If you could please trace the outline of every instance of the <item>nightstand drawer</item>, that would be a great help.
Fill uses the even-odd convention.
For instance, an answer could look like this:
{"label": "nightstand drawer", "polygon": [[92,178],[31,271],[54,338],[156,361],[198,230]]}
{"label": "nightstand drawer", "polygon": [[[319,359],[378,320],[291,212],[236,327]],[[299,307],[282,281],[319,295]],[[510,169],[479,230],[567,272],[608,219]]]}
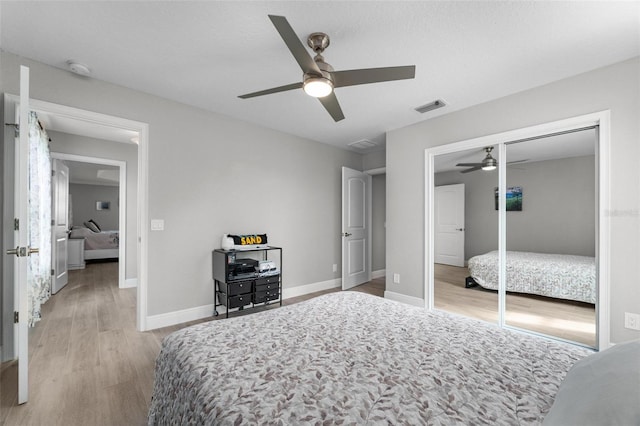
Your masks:
{"label": "nightstand drawer", "polygon": [[262,277],[255,280],[256,286],[262,285],[265,284],[278,283],[280,279],[280,275],[276,275],[272,276]]}
{"label": "nightstand drawer", "polygon": [[255,291],[257,292],[261,292],[271,290],[276,290],[276,292],[279,288],[279,282],[270,283],[264,284],[259,284],[256,280],[256,286]]}
{"label": "nightstand drawer", "polygon": [[257,304],[279,299],[279,292],[276,288],[276,290],[261,291],[253,294],[253,304]]}
{"label": "nightstand drawer", "polygon": [[[241,307],[246,305],[251,304],[252,295],[250,294],[244,294],[233,296],[229,296],[228,305],[228,309]],[[224,293],[219,293],[219,300],[222,305],[226,306],[227,302],[227,295]]]}
{"label": "nightstand drawer", "polygon": [[220,282],[220,291],[225,293],[230,296],[242,294],[251,293],[252,289],[253,281],[249,281],[231,282],[230,283]]}

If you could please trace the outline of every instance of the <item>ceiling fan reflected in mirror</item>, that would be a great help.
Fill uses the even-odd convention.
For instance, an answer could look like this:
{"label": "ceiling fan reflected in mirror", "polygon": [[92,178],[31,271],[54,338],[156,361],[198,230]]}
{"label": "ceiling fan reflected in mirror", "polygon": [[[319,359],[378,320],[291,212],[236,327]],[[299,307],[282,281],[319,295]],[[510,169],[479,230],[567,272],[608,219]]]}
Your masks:
{"label": "ceiling fan reflected in mirror", "polygon": [[[497,161],[491,154],[494,147],[490,146],[484,148],[486,155],[482,162],[478,163],[459,163],[455,166],[464,167],[471,167],[467,169],[462,171],[460,173],[467,173],[472,172],[477,170],[490,171],[495,170],[498,165]],[[508,162],[507,165],[525,162],[529,159],[523,159],[525,160],[520,160]]]}
{"label": "ceiling fan reflected in mirror", "polygon": [[335,88],[397,80],[415,78],[415,65],[379,68],[359,69],[340,71],[335,71],[331,65],[327,63],[322,55],[323,51],[329,46],[330,40],[327,34],[320,32],[313,33],[308,36],[307,44],[317,54],[312,58],[284,16],[268,15],[273,24],[297,62],[303,73],[303,81],[238,96],[244,99],[297,89],[301,88],[309,95],[317,98],[323,106],[336,122],[345,118],[334,92]]}

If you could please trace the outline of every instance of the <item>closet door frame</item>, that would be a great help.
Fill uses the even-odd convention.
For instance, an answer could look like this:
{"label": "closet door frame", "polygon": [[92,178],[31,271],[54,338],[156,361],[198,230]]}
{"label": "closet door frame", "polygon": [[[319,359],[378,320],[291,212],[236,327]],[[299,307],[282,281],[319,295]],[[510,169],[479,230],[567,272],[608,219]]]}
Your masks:
{"label": "closet door frame", "polygon": [[[610,221],[607,213],[610,203],[609,178],[610,112],[606,110],[589,114],[519,129],[443,145],[425,150],[425,257],[424,262],[425,309],[434,310],[434,214],[433,210],[434,200],[434,156],[494,145],[498,146],[497,159],[500,164],[504,164],[507,143],[511,141],[535,137],[597,125],[596,170],[597,181],[596,186],[597,196],[596,253],[597,294],[596,309],[596,349],[603,350],[611,346],[610,336]],[[512,328],[505,323],[506,293],[505,289],[506,217],[506,200],[501,196],[499,202],[498,248],[500,261],[499,296],[499,327]],[[504,194],[506,186],[506,168],[499,166],[499,192]],[[535,334],[518,328],[517,330]]]}

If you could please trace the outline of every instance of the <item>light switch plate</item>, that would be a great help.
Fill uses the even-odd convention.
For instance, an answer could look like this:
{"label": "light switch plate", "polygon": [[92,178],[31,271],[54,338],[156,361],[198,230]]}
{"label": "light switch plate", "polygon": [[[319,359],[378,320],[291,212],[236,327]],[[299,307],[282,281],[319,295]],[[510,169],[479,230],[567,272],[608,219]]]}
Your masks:
{"label": "light switch plate", "polygon": [[154,231],[160,231],[164,230],[164,220],[160,219],[152,219],[151,222],[151,230]]}

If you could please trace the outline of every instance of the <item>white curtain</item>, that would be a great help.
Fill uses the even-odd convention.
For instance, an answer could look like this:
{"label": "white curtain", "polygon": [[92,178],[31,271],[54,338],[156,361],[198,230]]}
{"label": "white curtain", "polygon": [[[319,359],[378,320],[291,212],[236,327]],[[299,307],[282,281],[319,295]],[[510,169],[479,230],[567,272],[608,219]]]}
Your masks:
{"label": "white curtain", "polygon": [[30,247],[39,248],[39,253],[32,254],[29,259],[28,274],[29,326],[33,327],[41,318],[41,305],[51,296],[51,169],[51,163],[49,149],[49,137],[41,126],[35,112],[31,112],[29,118],[29,206],[30,234],[29,239]]}

